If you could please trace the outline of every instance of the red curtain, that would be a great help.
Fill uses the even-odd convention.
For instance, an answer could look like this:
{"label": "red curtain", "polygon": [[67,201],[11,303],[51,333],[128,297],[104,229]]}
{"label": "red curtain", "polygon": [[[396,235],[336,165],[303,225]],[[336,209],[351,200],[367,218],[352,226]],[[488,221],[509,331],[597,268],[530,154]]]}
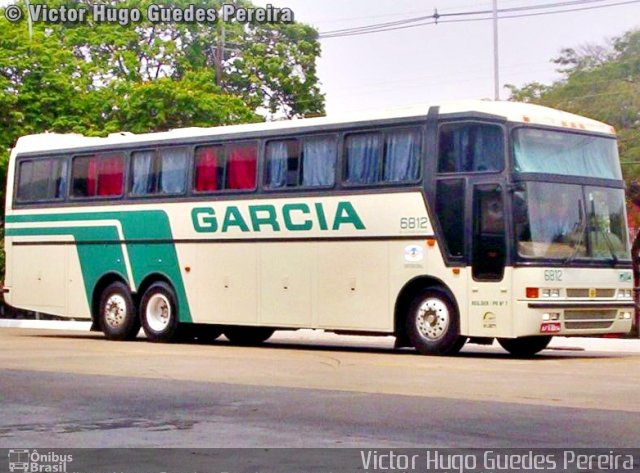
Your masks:
{"label": "red curtain", "polygon": [[244,189],[251,189],[255,188],[256,178],[257,156],[257,147],[254,145],[233,147],[230,149],[229,160],[227,166],[227,177],[228,189],[233,189],[237,190]]}
{"label": "red curtain", "polygon": [[124,165],[122,156],[117,155],[113,156],[99,158],[98,171],[98,179],[97,196],[117,196],[122,194],[123,188],[123,179]]}
{"label": "red curtain", "polygon": [[218,157],[216,148],[200,148],[197,153],[196,160],[196,174],[195,191],[200,192],[214,191],[218,190],[217,173],[217,167]]}

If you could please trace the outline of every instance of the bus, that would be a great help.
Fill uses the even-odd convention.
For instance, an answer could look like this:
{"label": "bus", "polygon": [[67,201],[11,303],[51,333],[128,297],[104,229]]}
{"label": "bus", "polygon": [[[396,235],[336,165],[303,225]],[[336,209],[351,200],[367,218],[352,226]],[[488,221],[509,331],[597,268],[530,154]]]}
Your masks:
{"label": "bus", "polygon": [[206,128],[189,128],[149,134],[117,133],[104,138],[49,133],[19,138],[10,156],[7,185],[5,247],[6,259],[5,299],[10,306],[77,319],[87,319],[110,340],[132,340],[142,328],[150,342],[226,337],[232,344],[261,344],[277,330],[318,329],[337,333],[396,336],[396,347],[412,347],[424,354],[454,355],[468,342],[489,344],[496,340],[511,354],[527,357],[545,349],[553,336],[598,336],[629,333],[633,319],[633,282],[622,177],[614,128],[596,121],[538,105],[470,100],[358,116],[328,117]]}

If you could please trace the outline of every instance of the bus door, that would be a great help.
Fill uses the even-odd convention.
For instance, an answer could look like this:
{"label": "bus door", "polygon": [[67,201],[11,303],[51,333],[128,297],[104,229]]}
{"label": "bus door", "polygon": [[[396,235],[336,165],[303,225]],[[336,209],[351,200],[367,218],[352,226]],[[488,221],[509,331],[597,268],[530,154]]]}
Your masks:
{"label": "bus door", "polygon": [[471,217],[468,221],[468,233],[471,237],[468,242],[469,247],[467,253],[470,259],[469,282],[469,323],[470,333],[479,334],[489,337],[508,336],[511,331],[511,281],[506,269],[507,244],[505,216],[505,186],[494,182],[476,182],[468,187],[469,191],[467,202],[471,211]]}

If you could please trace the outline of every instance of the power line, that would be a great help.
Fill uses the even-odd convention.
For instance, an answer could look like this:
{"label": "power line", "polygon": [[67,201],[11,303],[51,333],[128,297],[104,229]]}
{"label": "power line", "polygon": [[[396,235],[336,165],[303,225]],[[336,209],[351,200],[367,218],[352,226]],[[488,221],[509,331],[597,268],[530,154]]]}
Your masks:
{"label": "power line", "polygon": [[[441,18],[486,15],[494,12],[490,10],[482,10],[462,12],[446,13],[439,14],[436,9],[435,14],[401,20],[358,27],[348,28],[320,33],[319,38],[324,39],[340,37],[353,36],[399,30],[442,23],[459,23],[477,21],[490,21],[493,17],[445,19]],[[555,9],[571,6],[584,5],[594,3],[601,3],[608,0],[575,0],[569,1],[526,6],[498,9],[499,19],[506,19],[553,14],[567,13],[588,10],[640,3],[640,0],[629,0],[601,5],[595,5],[558,10]],[[554,10],[521,14],[505,15],[505,13],[513,13],[523,11],[550,9]]]}

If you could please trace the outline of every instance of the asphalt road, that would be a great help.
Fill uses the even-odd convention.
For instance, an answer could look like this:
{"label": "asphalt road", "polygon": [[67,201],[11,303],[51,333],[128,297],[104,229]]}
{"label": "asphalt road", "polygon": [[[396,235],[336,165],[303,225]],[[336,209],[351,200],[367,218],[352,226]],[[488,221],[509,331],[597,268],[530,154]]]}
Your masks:
{"label": "asphalt road", "polygon": [[640,353],[622,353],[558,350],[547,350],[534,359],[513,359],[497,348],[469,346],[457,357],[424,357],[407,350],[395,351],[385,343],[366,346],[279,337],[259,348],[234,347],[223,341],[208,345],[154,345],[141,339],[134,342],[108,342],[95,333],[0,328],[0,448],[55,447],[448,447],[637,447],[640,436]]}

